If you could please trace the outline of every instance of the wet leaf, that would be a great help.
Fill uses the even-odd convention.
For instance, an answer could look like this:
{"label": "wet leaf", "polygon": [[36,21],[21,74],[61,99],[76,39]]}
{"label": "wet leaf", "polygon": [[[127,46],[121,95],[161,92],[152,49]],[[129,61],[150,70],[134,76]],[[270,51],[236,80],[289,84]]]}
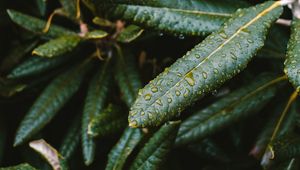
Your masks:
{"label": "wet leaf", "polygon": [[117,41],[124,43],[129,43],[136,39],[137,38],[142,34],[144,30],[138,26],[134,25],[130,25],[128,26],[124,29],[122,31],[118,36],[117,39]]}
{"label": "wet leaf", "polygon": [[107,32],[100,30],[96,30],[88,32],[85,36],[86,39],[100,39],[105,37],[109,34]]}

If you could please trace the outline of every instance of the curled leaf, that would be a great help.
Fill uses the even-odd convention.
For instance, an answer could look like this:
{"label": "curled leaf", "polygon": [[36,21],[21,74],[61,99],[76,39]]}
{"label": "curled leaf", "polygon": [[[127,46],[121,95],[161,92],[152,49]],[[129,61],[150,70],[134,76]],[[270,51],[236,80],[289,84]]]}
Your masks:
{"label": "curled leaf", "polygon": [[134,25],[130,25],[128,26],[124,29],[121,32],[118,36],[117,39],[117,41],[125,43],[129,43],[136,39],[137,38],[142,34],[144,30],[138,26]]}

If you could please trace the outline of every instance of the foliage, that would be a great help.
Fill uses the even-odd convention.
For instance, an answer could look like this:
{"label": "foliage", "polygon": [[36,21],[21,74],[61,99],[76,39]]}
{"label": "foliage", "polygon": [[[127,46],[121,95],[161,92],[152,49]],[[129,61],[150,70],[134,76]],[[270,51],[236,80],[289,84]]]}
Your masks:
{"label": "foliage", "polygon": [[300,6],[297,0],[265,1],[227,0],[84,0],[60,0],[54,1],[31,0],[27,1],[0,1],[0,56],[0,170],[19,170],[52,169],[56,170],[79,169],[133,170],[174,169],[298,169],[300,161],[299,106],[297,99],[300,87]]}

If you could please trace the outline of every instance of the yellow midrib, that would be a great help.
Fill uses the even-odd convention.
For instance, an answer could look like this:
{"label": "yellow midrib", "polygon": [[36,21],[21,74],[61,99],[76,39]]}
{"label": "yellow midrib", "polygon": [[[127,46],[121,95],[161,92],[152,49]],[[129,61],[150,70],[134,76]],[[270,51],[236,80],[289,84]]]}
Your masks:
{"label": "yellow midrib", "polygon": [[147,107],[150,107],[158,100],[164,96],[171,90],[175,87],[185,79],[187,75],[188,74],[192,72],[205,62],[225,45],[229,42],[235,37],[244,29],[246,28],[268,12],[281,5],[280,1],[276,1],[276,2],[266,9],[264,10],[251,20],[246,24],[240,28],[228,39],[217,48],[202,61],[196,66],[185,74],[176,84],[166,91],[163,95],[159,97],[154,101]]}

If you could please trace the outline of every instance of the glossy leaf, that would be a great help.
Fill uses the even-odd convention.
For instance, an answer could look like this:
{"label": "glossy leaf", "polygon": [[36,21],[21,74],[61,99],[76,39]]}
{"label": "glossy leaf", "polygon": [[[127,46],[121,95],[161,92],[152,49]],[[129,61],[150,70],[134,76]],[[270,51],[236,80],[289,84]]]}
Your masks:
{"label": "glossy leaf", "polygon": [[129,125],[133,127],[142,127],[157,126],[175,117],[185,108],[200,98],[207,93],[215,89],[226,81],[234,76],[244,69],[255,54],[263,45],[269,26],[281,15],[282,9],[279,1],[274,2],[266,2],[253,7],[248,8],[237,11],[230,20],[227,21],[221,29],[213,33],[190,51],[186,53],[186,55],[179,59],[162,73],[160,74],[140,91],[137,99],[131,108],[129,118]]}
{"label": "glossy leaf", "polygon": [[94,3],[99,13],[105,11],[105,14],[114,18],[120,18],[134,23],[135,24],[160,31],[166,32],[179,35],[181,34],[186,35],[204,35],[216,31],[224,22],[230,18],[233,12],[240,7],[245,7],[249,5],[240,1],[225,0],[221,1],[214,0],[206,1],[189,0],[187,1],[176,1],[176,2],[165,0],[150,1],[128,0],[99,0]]}
{"label": "glossy leaf", "polygon": [[[19,12],[9,9],[7,11],[9,15],[12,20],[13,21],[20,26],[32,32],[36,33],[41,34],[46,24],[46,22],[42,20]],[[53,38],[62,36],[67,35],[76,35],[76,33],[69,30],[65,28],[52,24],[48,32],[44,34],[47,37],[51,37]]]}
{"label": "glossy leaf", "polygon": [[86,165],[90,165],[93,162],[95,154],[95,147],[96,149],[95,143],[92,137],[88,135],[88,126],[92,120],[94,116],[99,115],[104,108],[108,94],[109,87],[111,80],[110,60],[109,57],[97,72],[91,81],[89,86],[87,95],[84,103],[82,122],[81,132],[82,146],[84,161]]}
{"label": "glossy leaf", "polygon": [[51,58],[44,58],[33,56],[31,57],[30,57],[21,63],[10,72],[7,76],[9,78],[14,79],[27,77],[37,75],[46,71],[50,70],[63,63],[67,61],[72,56],[63,56]]}
{"label": "glossy leaf", "polygon": [[94,17],[96,18],[93,18],[93,23],[99,25],[99,26],[108,27],[112,27],[113,25],[113,23],[108,20],[98,17]]}
{"label": "glossy leaf", "polygon": [[300,64],[300,55],[299,53],[300,45],[299,41],[300,37],[300,33],[299,29],[300,25],[300,19],[295,18],[292,24],[291,36],[288,44],[287,51],[287,57],[285,61],[285,66],[284,71],[287,76],[288,76],[289,80],[295,88],[295,89],[299,90],[300,84],[300,70],[299,72],[300,67],[299,62]]}
{"label": "glossy leaf", "polygon": [[142,34],[144,30],[138,26],[134,25],[130,25],[128,26],[122,30],[122,32],[118,35],[117,40],[118,41],[124,43],[129,43],[131,42],[137,38]]}
{"label": "glossy leaf", "polygon": [[85,36],[85,38],[90,39],[100,39],[105,37],[109,34],[107,32],[100,30],[96,30],[88,32]]}
{"label": "glossy leaf", "polygon": [[137,169],[142,170],[157,169],[159,168],[166,157],[168,153],[171,149],[178,131],[179,126],[180,122],[171,122],[168,124],[164,125],[154,134],[140,151],[133,162],[129,169],[131,170],[135,170]]}
{"label": "glossy leaf", "polygon": [[100,138],[113,133],[117,132],[126,127],[127,121],[126,117],[127,115],[122,112],[121,108],[115,105],[109,104],[109,106],[99,114],[94,116],[88,126],[88,135],[89,135],[93,137],[98,137]]}
{"label": "glossy leaf", "polygon": [[33,50],[32,54],[37,55],[42,57],[46,57],[50,58],[54,57],[59,56],[66,53],[71,51],[78,45],[81,40],[82,39],[78,36],[63,36],[56,39],[53,39],[39,46]]}
{"label": "glossy leaf", "polygon": [[110,152],[108,156],[108,162],[106,167],[105,170],[122,170],[125,163],[128,157],[139,143],[143,136],[143,134],[141,130],[128,127],[127,127],[118,142],[113,148]]}
{"label": "glossy leaf", "polygon": [[0,168],[0,170],[38,170],[27,163],[23,163],[15,166],[14,166],[2,168]]}
{"label": "glossy leaf", "polygon": [[82,119],[78,119],[81,117],[75,117],[75,118],[68,130],[65,136],[64,137],[63,141],[60,147],[59,151],[64,158],[65,160],[69,160],[74,153],[76,149],[79,146],[80,142],[81,122],[80,120]]}
{"label": "glossy leaf", "polygon": [[64,158],[59,154],[57,150],[47,143],[45,140],[41,139],[39,140],[31,141],[29,144],[30,147],[40,154],[43,158],[47,160],[47,161],[51,166],[53,169],[54,170],[67,170],[68,168],[66,167]]}
{"label": "glossy leaf", "polygon": [[76,5],[76,0],[59,0],[64,10],[64,11],[67,15],[68,16],[73,19],[77,18],[76,17],[77,8]]}
{"label": "glossy leaf", "polygon": [[56,114],[72,96],[76,93],[79,88],[85,74],[88,70],[89,66],[89,60],[86,61],[58,76],[48,85],[34,103],[22,121],[17,131],[14,143],[15,147],[16,146],[22,143],[27,140],[32,136],[42,129],[45,125],[51,121],[51,120]]}
{"label": "glossy leaf", "polygon": [[244,86],[225,96],[221,99],[202,110],[198,111],[186,120],[182,122],[176,140],[176,145],[178,146],[197,141],[206,137],[228,126],[237,121],[245,118],[250,115],[255,113],[267,103],[275,94],[277,88],[280,83],[277,82],[283,79],[274,79],[274,76],[266,75],[262,75],[256,79],[248,85]]}
{"label": "glossy leaf", "polygon": [[117,58],[115,74],[115,79],[117,82],[121,91],[123,100],[125,101],[128,107],[132,107],[131,106],[136,98],[138,91],[142,86],[142,82],[141,82],[137,68],[135,64],[134,58],[132,54],[126,50],[124,54],[120,51],[119,52]]}

